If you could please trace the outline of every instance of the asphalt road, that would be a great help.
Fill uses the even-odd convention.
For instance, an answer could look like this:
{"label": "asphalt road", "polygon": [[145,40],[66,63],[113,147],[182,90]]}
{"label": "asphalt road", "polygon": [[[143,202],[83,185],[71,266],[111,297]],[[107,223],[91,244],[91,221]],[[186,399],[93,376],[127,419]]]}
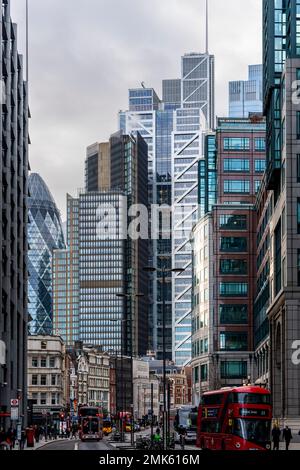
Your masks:
{"label": "asphalt road", "polygon": [[112,450],[108,443],[107,443],[106,439],[101,440],[103,441],[97,442],[81,442],[80,440],[60,441],[62,442],[56,441],[52,442],[36,450],[41,451],[58,451],[63,450],[61,451],[68,450],[84,450],[82,451],[89,450],[93,451],[106,450]]}

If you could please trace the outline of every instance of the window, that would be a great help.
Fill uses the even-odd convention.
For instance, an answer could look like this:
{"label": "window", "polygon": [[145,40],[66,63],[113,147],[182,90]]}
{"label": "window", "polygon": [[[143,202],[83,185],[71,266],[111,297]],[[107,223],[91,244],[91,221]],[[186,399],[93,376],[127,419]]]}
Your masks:
{"label": "window", "polygon": [[300,234],[300,198],[298,198],[297,201],[297,233]]}
{"label": "window", "polygon": [[259,160],[255,160],[255,172],[258,173],[263,173],[265,171],[266,167],[266,161],[265,159],[261,159]]}
{"label": "window", "polygon": [[296,127],[297,125],[296,131],[297,139],[300,140],[300,111],[297,111],[296,114]]}
{"label": "window", "polygon": [[31,401],[33,405],[37,405],[38,403],[38,393],[32,393],[32,396]]}
{"label": "window", "polygon": [[199,379],[199,368],[198,366],[194,368],[194,383],[198,383]]}
{"label": "window", "polygon": [[208,365],[206,364],[202,365],[201,366],[201,381],[207,381],[208,375]]}
{"label": "window", "polygon": [[32,358],[32,367],[38,367],[38,359],[36,358]]}
{"label": "window", "polygon": [[42,350],[46,350],[47,348],[47,342],[45,341],[41,341],[41,348]]}
{"label": "window", "polygon": [[247,216],[245,215],[221,215],[220,218],[220,229],[227,230],[246,230],[247,228]]}
{"label": "window", "polygon": [[51,385],[54,386],[56,385],[56,375],[51,375]]}
{"label": "window", "polygon": [[250,192],[250,181],[248,180],[225,180],[224,183],[224,193],[230,193],[234,194],[239,193],[244,193],[249,194]]}
{"label": "window", "polygon": [[47,397],[46,393],[41,393],[40,404],[42,405],[46,405],[47,399],[46,401]]}
{"label": "window", "polygon": [[298,283],[299,288],[300,286],[300,251],[298,248],[297,255],[297,271]]}
{"label": "window", "polygon": [[246,332],[239,333],[235,332],[224,332],[220,333],[220,350],[227,351],[247,351],[248,349],[248,336]]}
{"label": "window", "polygon": [[266,143],[265,138],[261,137],[263,138],[255,138],[255,151],[264,152],[266,149]]}
{"label": "window", "polygon": [[224,172],[249,172],[250,170],[250,161],[245,159],[224,159]]}
{"label": "window", "polygon": [[55,357],[50,357],[49,363],[50,367],[50,368],[54,368],[55,366]]}
{"label": "window", "polygon": [[42,357],[41,359],[41,363],[40,366],[44,368],[47,367],[47,359],[46,357]]}
{"label": "window", "polygon": [[275,241],[274,239],[275,247],[275,295],[277,295],[281,289],[282,282],[281,275],[282,274],[281,269],[282,264],[281,255],[281,221],[280,219],[275,230]]}
{"label": "window", "polygon": [[282,213],[282,234],[283,238],[286,233],[286,210],[284,206]]}
{"label": "window", "polygon": [[56,397],[56,393],[52,393],[51,396],[51,403],[52,405],[56,405],[57,403]]}
{"label": "window", "polygon": [[224,304],[219,306],[220,323],[224,325],[229,324],[248,324],[248,306],[245,304]]}
{"label": "window", "polygon": [[261,181],[260,180],[256,180],[255,183],[255,194],[257,194],[259,192],[261,184]]}
{"label": "window", "polygon": [[245,237],[221,237],[220,242],[220,250],[223,252],[246,252],[247,250],[247,238]]}
{"label": "window", "polygon": [[32,385],[38,385],[38,376],[36,375],[32,375],[32,383],[31,381]]}
{"label": "window", "polygon": [[224,150],[227,151],[245,151],[250,150],[250,139],[248,138],[238,138],[232,137],[234,138],[224,138]]}
{"label": "window", "polygon": [[297,154],[297,182],[300,183],[300,154]]}
{"label": "window", "polygon": [[47,376],[45,375],[41,375],[40,380],[40,385],[44,386],[47,385]]}
{"label": "window", "polygon": [[221,296],[225,296],[232,297],[230,296],[236,297],[234,296],[241,297],[247,297],[248,293],[248,284],[246,283],[222,283],[224,282],[220,283],[220,294]]}
{"label": "window", "polygon": [[223,259],[221,260],[220,261],[220,274],[227,275],[246,275],[247,273],[247,262],[246,260],[234,259]]}
{"label": "window", "polygon": [[221,378],[225,379],[229,378],[230,379],[239,379],[246,378],[247,376],[247,362],[245,361],[232,361],[224,362],[226,361],[221,361]]}

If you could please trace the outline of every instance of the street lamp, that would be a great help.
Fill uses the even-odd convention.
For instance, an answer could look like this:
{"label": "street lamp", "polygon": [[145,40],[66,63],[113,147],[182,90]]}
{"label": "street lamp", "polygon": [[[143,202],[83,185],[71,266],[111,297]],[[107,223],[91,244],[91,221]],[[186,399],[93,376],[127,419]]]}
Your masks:
{"label": "street lamp", "polygon": [[[134,357],[133,350],[134,345],[133,330],[133,325],[132,310],[131,313],[130,318],[118,320],[123,323],[121,324],[125,323],[130,322],[130,348],[131,370],[131,397],[132,401],[131,406],[131,445],[134,446],[134,405],[133,400],[134,396],[133,375],[133,355]],[[131,294],[119,293],[115,295],[117,298],[128,299],[140,298],[144,297],[144,293]],[[119,321],[115,320],[113,321]]]}
{"label": "street lamp", "polygon": [[166,304],[165,293],[166,275],[172,273],[177,273],[179,274],[184,272],[186,270],[183,268],[175,268],[171,269],[167,268],[157,268],[149,266],[144,268],[144,271],[149,273],[160,272],[162,275],[162,316],[163,326],[162,324],[163,334],[163,449],[167,451],[167,445],[166,432],[167,428],[166,423],[167,408],[166,397],[167,392],[166,391],[166,354],[165,321],[165,310]]}

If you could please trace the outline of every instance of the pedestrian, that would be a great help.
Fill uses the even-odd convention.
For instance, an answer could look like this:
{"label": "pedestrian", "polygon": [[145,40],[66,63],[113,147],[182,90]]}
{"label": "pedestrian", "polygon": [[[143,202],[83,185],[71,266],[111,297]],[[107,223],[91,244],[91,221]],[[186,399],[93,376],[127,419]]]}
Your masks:
{"label": "pedestrian", "polygon": [[286,446],[286,450],[289,450],[289,446],[291,441],[293,438],[290,428],[289,428],[287,424],[285,428],[283,431],[283,439],[285,440]]}
{"label": "pedestrian", "polygon": [[22,428],[21,433],[20,449],[23,450],[24,450],[25,446],[26,438],[26,433],[24,428]]}
{"label": "pedestrian", "polygon": [[281,432],[278,425],[274,425],[273,429],[272,430],[273,448],[274,452],[276,450],[279,450],[279,446],[281,434]]}
{"label": "pedestrian", "polygon": [[39,441],[40,435],[40,430],[38,426],[36,424],[34,430],[36,443],[40,442]]}

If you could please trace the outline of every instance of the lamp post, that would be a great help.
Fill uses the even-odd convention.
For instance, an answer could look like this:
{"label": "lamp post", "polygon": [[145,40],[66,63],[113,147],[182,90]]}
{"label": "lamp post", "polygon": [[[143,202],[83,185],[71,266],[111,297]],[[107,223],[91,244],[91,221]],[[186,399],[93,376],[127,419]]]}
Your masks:
{"label": "lamp post", "polygon": [[167,413],[167,404],[166,375],[166,347],[165,328],[166,324],[165,313],[166,315],[165,309],[166,305],[165,292],[165,287],[167,274],[176,273],[181,274],[186,270],[182,268],[175,268],[173,269],[165,268],[145,267],[144,270],[149,273],[160,272],[162,276],[162,325],[163,333],[162,331],[163,341],[163,449],[167,451],[167,435],[166,437],[167,427],[166,419]]}
{"label": "lamp post", "polygon": [[[121,322],[125,323],[130,322],[130,349],[131,371],[131,401],[132,399],[131,408],[131,445],[134,446],[134,405],[133,401],[134,397],[133,372],[133,355],[134,357],[133,350],[134,345],[133,330],[133,326],[132,309],[131,311],[130,318],[122,319]],[[144,293],[130,294],[120,293],[115,295],[117,298],[128,299],[135,299],[144,297]]]}

